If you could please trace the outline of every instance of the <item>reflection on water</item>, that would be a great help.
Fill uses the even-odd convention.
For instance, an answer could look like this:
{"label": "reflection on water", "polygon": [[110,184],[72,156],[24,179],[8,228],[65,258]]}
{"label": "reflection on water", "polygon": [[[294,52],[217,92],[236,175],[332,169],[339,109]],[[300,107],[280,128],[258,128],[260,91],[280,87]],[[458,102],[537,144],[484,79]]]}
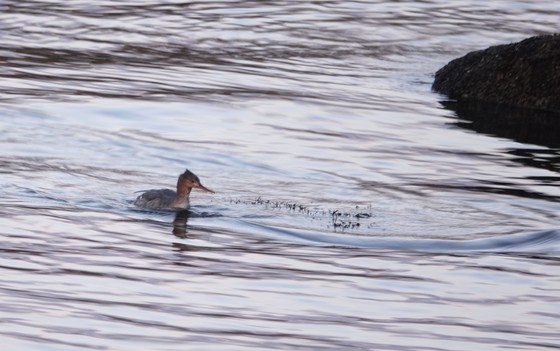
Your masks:
{"label": "reflection on water", "polygon": [[479,133],[494,135],[499,137],[511,139],[521,143],[535,144],[557,149],[560,148],[560,141],[558,137],[560,134],[560,117],[558,113],[546,111],[524,109],[504,106],[499,106],[486,103],[461,103],[449,101],[444,101],[442,105],[456,112],[459,119],[455,124],[461,127],[475,131]]}
{"label": "reflection on water", "polygon": [[177,211],[173,224],[173,234],[178,237],[181,238],[187,238],[187,225],[190,214],[190,210],[179,210],[181,211]]}
{"label": "reflection on water", "polygon": [[[560,3],[555,1],[523,2],[444,2],[320,1],[134,2],[54,1],[4,1],[0,3],[0,174],[0,252],[1,344],[5,350],[138,350],[183,350],[187,346],[202,350],[297,349],[360,350],[557,350],[558,344],[559,258],[558,118],[545,114],[446,103],[430,90],[434,72],[451,59],[491,45],[519,40],[530,35],[557,31]],[[186,167],[195,171],[216,194],[192,193],[190,211],[146,211],[132,206],[136,191],[173,185]]]}
{"label": "reflection on water", "polygon": [[[484,103],[462,103],[446,101],[441,104],[457,113],[458,120],[454,124],[460,127],[480,133],[510,139],[522,144],[534,144],[543,146],[546,148],[539,148],[525,146],[512,148],[506,150],[512,161],[521,163],[523,166],[539,168],[552,172],[550,176],[532,177],[536,181],[551,188],[560,184],[560,177],[556,175],[560,172],[560,126],[560,117],[558,113],[546,111],[524,109],[504,106],[500,106]],[[560,197],[556,195],[549,195],[545,192],[523,191],[512,186],[506,182],[490,182],[484,191],[492,191],[498,193],[504,193],[520,197],[546,199],[556,202],[560,201]],[[476,187],[474,191],[481,191],[480,187]]]}

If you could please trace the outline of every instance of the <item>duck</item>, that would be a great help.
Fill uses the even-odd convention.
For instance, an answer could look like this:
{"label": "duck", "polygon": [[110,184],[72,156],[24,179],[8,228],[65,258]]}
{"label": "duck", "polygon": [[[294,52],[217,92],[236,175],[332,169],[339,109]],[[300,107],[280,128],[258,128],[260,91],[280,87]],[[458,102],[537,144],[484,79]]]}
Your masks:
{"label": "duck", "polygon": [[134,205],[141,208],[160,209],[187,209],[190,207],[189,196],[193,188],[199,189],[205,192],[216,193],[201,184],[199,177],[187,169],[183,173],[179,175],[176,188],[176,191],[169,189],[153,189],[145,191],[135,199]]}

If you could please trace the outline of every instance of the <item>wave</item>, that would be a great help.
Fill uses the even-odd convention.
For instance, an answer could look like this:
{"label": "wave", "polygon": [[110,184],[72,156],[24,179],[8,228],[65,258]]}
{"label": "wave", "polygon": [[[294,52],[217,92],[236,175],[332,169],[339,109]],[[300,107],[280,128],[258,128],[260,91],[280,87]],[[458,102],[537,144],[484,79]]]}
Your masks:
{"label": "wave", "polygon": [[436,239],[396,237],[384,237],[358,236],[347,234],[326,233],[297,229],[277,227],[241,220],[242,228],[253,234],[270,236],[276,238],[310,244],[334,246],[340,246],[394,250],[417,251],[440,253],[481,252],[488,252],[503,253],[507,252],[540,253],[560,253],[560,229],[549,230],[536,232],[503,235],[485,238],[464,240]]}

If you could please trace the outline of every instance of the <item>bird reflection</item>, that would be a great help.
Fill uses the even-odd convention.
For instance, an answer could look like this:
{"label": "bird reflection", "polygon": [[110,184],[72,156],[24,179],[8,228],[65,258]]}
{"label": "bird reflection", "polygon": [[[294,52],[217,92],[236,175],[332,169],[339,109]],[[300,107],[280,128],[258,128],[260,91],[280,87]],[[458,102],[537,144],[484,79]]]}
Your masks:
{"label": "bird reflection", "polygon": [[176,212],[176,215],[173,224],[173,229],[172,233],[176,236],[183,239],[188,237],[187,236],[187,223],[191,213],[190,212],[189,210],[181,210]]}

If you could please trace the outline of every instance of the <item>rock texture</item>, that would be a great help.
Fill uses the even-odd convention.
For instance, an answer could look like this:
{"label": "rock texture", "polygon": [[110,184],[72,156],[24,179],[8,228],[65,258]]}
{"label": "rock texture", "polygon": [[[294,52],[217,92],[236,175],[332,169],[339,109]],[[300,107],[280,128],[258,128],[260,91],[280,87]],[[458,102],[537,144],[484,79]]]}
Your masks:
{"label": "rock texture", "polygon": [[434,83],[432,87],[434,91],[441,92],[458,101],[482,101],[505,105],[556,111],[560,111],[560,34],[533,37],[514,44],[495,46],[484,50],[472,52],[447,64],[436,73]]}

